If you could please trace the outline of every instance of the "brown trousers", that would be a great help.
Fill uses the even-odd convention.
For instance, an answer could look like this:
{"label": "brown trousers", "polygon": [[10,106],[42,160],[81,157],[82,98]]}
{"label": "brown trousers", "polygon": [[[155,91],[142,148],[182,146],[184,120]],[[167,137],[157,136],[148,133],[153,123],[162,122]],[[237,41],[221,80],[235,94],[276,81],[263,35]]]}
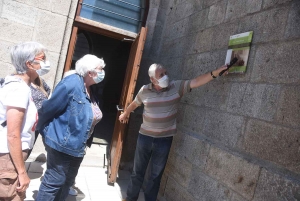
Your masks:
{"label": "brown trousers", "polygon": [[[12,161],[9,153],[3,154],[5,153],[0,153],[0,201],[22,201],[24,200],[26,196],[26,192],[22,192],[22,193],[16,191],[16,187],[19,185],[18,176],[17,172]],[[24,161],[26,160],[28,155],[27,151],[23,151],[23,157]]]}

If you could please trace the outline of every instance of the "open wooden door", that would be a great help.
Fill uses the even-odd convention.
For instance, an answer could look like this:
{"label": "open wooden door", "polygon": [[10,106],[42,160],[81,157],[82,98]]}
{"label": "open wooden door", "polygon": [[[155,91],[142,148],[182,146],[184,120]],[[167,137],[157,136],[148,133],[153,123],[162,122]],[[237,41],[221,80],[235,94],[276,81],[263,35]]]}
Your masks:
{"label": "open wooden door", "polygon": [[[146,35],[147,29],[144,27],[142,27],[140,32],[133,43],[131,49],[126,71],[125,79],[123,85],[121,97],[119,104],[119,107],[126,108],[132,102],[138,74],[142,55],[145,41],[146,39]],[[116,118],[114,130],[111,143],[110,149],[110,153],[108,159],[108,184],[115,183],[119,167],[120,160],[122,152],[123,142],[124,136],[124,132],[127,124],[121,124],[118,119],[122,111],[118,111]]]}

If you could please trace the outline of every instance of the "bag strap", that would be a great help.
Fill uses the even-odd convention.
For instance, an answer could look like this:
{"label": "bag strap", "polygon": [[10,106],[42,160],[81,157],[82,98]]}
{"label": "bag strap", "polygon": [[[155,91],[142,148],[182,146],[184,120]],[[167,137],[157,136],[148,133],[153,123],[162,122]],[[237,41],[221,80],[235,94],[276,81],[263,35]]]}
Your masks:
{"label": "bag strap", "polygon": [[[19,82],[17,81],[12,81],[5,83],[5,79],[4,78],[0,78],[0,86],[3,87],[8,84],[12,82]],[[7,123],[6,119],[5,121],[1,123],[2,128],[3,127],[6,127]]]}

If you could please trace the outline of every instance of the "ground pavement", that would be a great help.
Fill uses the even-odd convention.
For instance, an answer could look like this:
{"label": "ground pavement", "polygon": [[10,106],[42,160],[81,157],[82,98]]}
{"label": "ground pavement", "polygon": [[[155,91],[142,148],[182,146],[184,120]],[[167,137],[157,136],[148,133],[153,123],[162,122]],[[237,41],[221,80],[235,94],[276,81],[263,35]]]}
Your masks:
{"label": "ground pavement", "polygon": [[[104,153],[106,153],[106,145],[97,144],[93,144],[92,148],[88,149],[80,168],[76,180],[75,188],[78,192],[78,196],[73,196],[69,195],[66,201],[118,201],[122,200],[125,196],[129,180],[130,174],[128,171],[119,171],[118,177],[116,182],[114,186],[107,185],[107,179],[106,168],[103,168]],[[46,153],[40,136],[39,136],[32,152],[26,163],[27,170],[31,181],[26,193],[26,197],[25,201],[31,201],[35,200],[41,181],[44,172],[46,167]],[[144,201],[144,197],[143,192],[140,192],[138,201]]]}

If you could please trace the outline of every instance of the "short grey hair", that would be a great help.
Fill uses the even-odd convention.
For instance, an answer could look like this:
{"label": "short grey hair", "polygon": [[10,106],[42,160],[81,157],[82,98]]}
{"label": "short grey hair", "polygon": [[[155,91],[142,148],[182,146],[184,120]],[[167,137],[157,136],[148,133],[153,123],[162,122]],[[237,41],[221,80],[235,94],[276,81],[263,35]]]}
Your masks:
{"label": "short grey hair", "polygon": [[76,73],[77,73],[82,76],[85,77],[88,72],[95,72],[95,68],[96,68],[99,66],[103,68],[104,68],[106,64],[105,64],[103,59],[101,59],[94,55],[88,54],[87,54],[81,58],[76,62],[75,67]]}
{"label": "short grey hair", "polygon": [[28,70],[28,68],[26,64],[27,61],[32,62],[34,61],[35,56],[39,54],[47,51],[45,47],[41,44],[37,42],[31,41],[27,42],[24,42],[16,45],[11,48],[11,61],[16,70],[17,74],[23,74],[27,72]]}
{"label": "short grey hair", "polygon": [[161,64],[157,64],[155,63],[153,64],[149,67],[148,74],[150,78],[152,78],[150,77],[156,78],[155,75],[155,73],[157,69],[161,69],[164,68]]}

